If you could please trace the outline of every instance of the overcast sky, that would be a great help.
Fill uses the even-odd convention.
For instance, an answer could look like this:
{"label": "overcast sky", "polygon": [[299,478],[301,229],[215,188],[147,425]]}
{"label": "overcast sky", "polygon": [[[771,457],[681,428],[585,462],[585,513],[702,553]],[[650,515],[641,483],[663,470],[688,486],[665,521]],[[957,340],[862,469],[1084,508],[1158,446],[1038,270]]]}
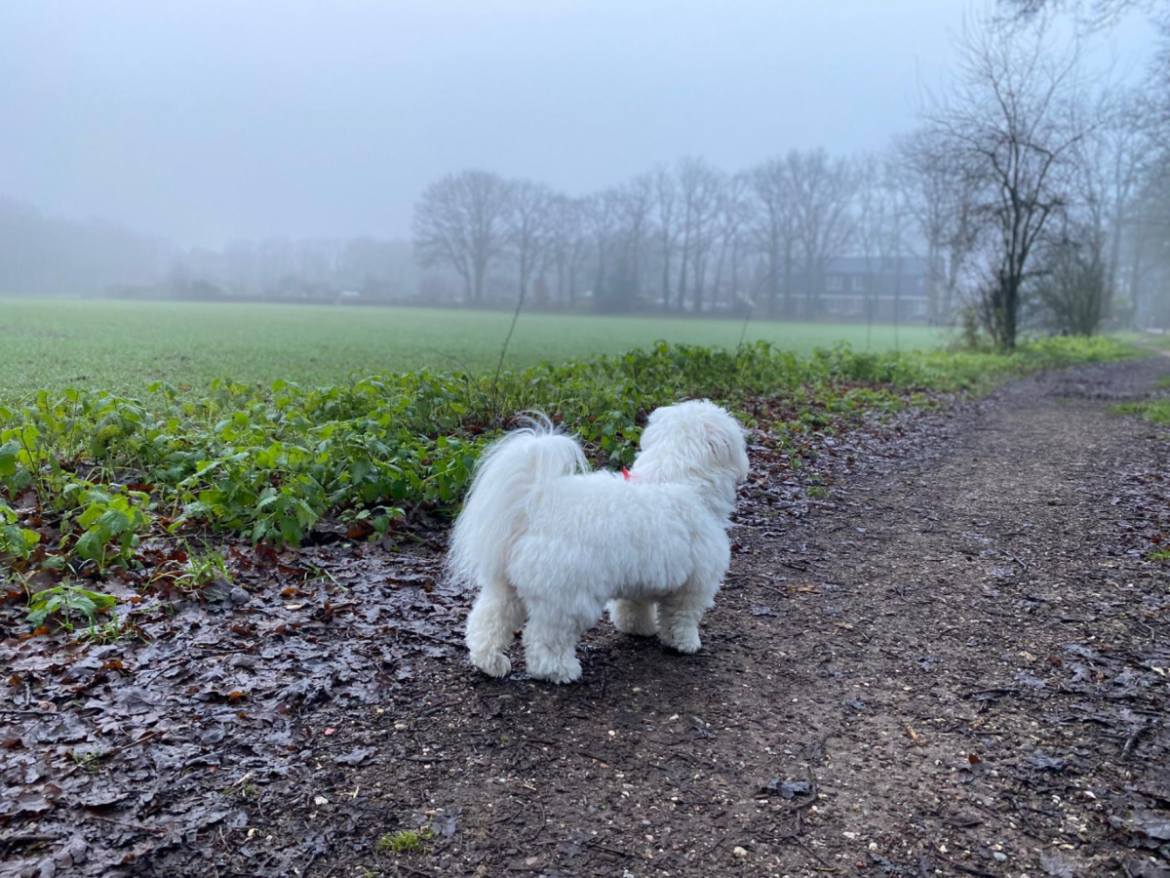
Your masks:
{"label": "overcast sky", "polygon": [[[234,237],[409,235],[412,203],[428,180],[470,166],[540,179],[577,194],[620,181],[660,161],[696,153],[732,171],[789,148],[819,146],[842,152],[883,147],[893,133],[912,127],[919,91],[940,81],[966,10],[987,8],[962,0],[275,0],[0,0],[0,195],[14,196],[60,216],[102,216],[187,244],[218,245]],[[1139,16],[1098,39],[1092,63],[1140,74],[1151,47],[1150,30]]]}

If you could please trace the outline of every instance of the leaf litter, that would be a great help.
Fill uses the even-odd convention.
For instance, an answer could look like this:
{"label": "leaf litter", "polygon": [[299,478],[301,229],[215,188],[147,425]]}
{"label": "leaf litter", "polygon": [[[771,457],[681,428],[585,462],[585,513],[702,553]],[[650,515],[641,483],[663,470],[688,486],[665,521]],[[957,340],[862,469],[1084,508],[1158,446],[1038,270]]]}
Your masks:
{"label": "leaf litter", "polygon": [[[597,629],[582,644],[585,682],[553,690],[516,674],[499,684],[471,674],[458,643],[470,596],[447,586],[439,576],[441,528],[408,548],[338,539],[292,551],[224,542],[234,578],[193,594],[159,593],[132,604],[128,587],[114,612],[137,633],[111,642],[85,642],[64,632],[28,638],[18,603],[1,603],[0,874],[59,875],[185,874],[320,875],[353,866],[396,873],[375,843],[385,834],[424,827],[435,835],[422,858],[400,861],[405,874],[495,875],[511,867],[557,873],[720,875],[732,853],[795,874],[868,864],[883,874],[918,875],[959,862],[967,874],[1165,874],[1170,807],[1164,619],[1170,608],[1165,571],[1143,558],[1162,524],[1157,511],[1169,455],[1165,441],[1126,438],[1124,423],[1043,402],[1061,394],[1126,393],[1152,367],[1133,364],[1021,382],[991,400],[936,414],[895,415],[826,429],[799,451],[799,469],[760,432],[753,434],[754,473],[738,512],[733,572],[706,627],[705,655],[665,658],[652,644]],[[1108,508],[1112,517],[1054,548],[1052,525],[1070,509],[1047,504],[1060,487],[1041,467],[1036,488],[1004,489],[992,464],[976,464],[978,481],[964,482],[973,458],[992,459],[1004,432],[964,431],[988,420],[1034,417],[1038,408],[1092,430],[1111,463],[1081,471],[1082,503]],[[1067,445],[1035,464],[1056,471],[1075,457],[1074,438],[1056,429]],[[782,422],[784,402],[759,400],[757,418]],[[1068,838],[1077,854],[1037,848],[1036,838]],[[831,484],[830,504],[807,502],[813,484]]]}

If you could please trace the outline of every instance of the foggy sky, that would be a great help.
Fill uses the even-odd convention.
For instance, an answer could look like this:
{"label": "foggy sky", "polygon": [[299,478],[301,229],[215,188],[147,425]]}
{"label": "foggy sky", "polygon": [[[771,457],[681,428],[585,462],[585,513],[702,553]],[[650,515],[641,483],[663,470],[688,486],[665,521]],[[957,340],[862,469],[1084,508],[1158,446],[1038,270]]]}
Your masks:
{"label": "foggy sky", "polygon": [[[987,8],[957,0],[406,0],[0,0],[0,193],[28,201],[49,212],[76,217],[101,216],[186,244],[218,245],[237,237],[409,235],[412,203],[427,181],[468,166],[539,179],[577,195],[618,182],[656,163],[696,153],[732,171],[793,147],[823,146],[838,152],[881,148],[892,134],[909,129],[921,88],[938,85],[966,10]],[[1133,16],[1097,42],[1092,63],[1139,75],[1153,39],[1142,18]]]}

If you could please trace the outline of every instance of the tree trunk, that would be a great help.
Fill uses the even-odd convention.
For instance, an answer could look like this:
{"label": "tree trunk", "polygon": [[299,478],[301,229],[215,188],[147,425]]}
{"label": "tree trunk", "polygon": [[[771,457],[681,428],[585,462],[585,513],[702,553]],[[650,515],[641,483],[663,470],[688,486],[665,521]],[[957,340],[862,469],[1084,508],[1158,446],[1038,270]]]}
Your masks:
{"label": "tree trunk", "polygon": [[670,281],[671,251],[664,245],[663,264],[662,295],[662,306],[664,312],[669,312],[671,296]]}
{"label": "tree trunk", "polygon": [[793,312],[792,293],[792,245],[786,241],[785,247],[784,270],[784,282],[783,286],[785,307],[785,315],[791,317]]}
{"label": "tree trunk", "polygon": [[475,304],[482,304],[484,286],[484,277],[485,271],[483,266],[477,264],[474,268],[473,299]]}

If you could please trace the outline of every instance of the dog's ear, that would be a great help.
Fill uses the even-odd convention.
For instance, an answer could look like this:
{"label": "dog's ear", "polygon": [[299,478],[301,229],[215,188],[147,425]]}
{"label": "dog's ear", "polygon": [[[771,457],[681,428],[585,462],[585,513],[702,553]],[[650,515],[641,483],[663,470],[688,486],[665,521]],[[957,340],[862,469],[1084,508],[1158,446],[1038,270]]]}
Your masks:
{"label": "dog's ear", "polygon": [[705,441],[714,457],[721,462],[730,463],[735,459],[737,446],[742,442],[740,429],[737,423],[724,423],[720,420],[705,420],[703,427]]}
{"label": "dog's ear", "polygon": [[739,473],[740,478],[746,477],[748,465],[743,431],[739,424],[733,421],[726,423],[707,421],[704,425],[704,438],[715,460],[726,465],[735,466]]}
{"label": "dog's ear", "polygon": [[731,448],[730,438],[723,426],[712,421],[706,421],[703,426],[705,441],[713,455],[719,459],[726,460],[730,458]]}

